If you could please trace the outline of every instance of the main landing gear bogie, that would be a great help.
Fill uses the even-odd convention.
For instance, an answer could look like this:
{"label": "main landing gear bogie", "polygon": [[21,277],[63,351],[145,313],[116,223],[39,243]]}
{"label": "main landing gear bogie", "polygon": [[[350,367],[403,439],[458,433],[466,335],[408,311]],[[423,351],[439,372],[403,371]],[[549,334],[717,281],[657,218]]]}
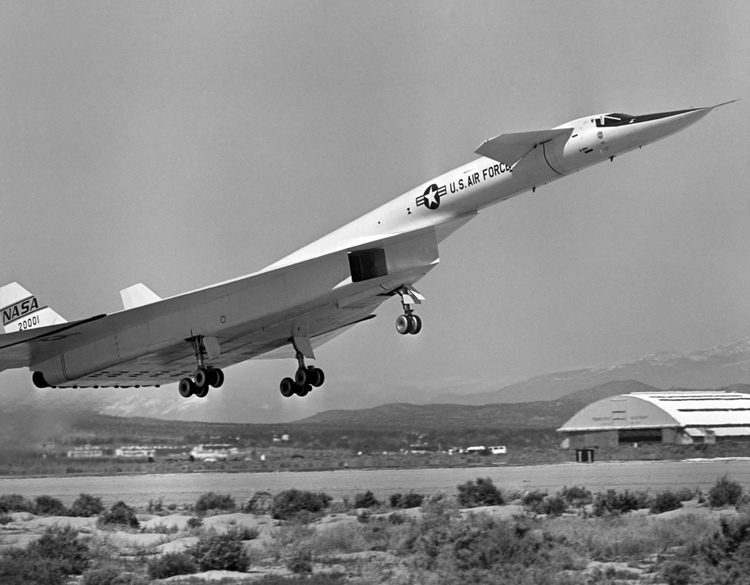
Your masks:
{"label": "main landing gear bogie", "polygon": [[292,344],[295,350],[295,357],[298,363],[298,367],[293,378],[291,377],[285,377],[280,384],[280,393],[286,398],[296,395],[302,397],[306,396],[314,388],[322,386],[325,381],[325,375],[322,369],[314,366],[305,366],[305,354],[309,357],[314,358],[309,341],[305,338],[291,338]]}
{"label": "main landing gear bogie", "polygon": [[[210,387],[218,388],[222,386],[225,378],[222,370],[205,364],[205,360],[209,357],[218,357],[218,341],[214,338],[205,338],[202,336],[196,336],[187,340],[192,344],[195,354],[198,367],[192,379],[187,377],[181,379],[178,386],[178,390],[181,396],[185,398],[192,396],[196,396],[200,398],[206,397],[209,391]],[[213,351],[214,355],[211,355],[210,347]]]}
{"label": "main landing gear bogie", "polygon": [[181,396],[186,398],[194,395],[199,398],[203,398],[207,396],[210,387],[218,388],[222,386],[224,382],[224,374],[222,370],[217,368],[206,368],[204,367],[197,370],[193,378],[185,378],[181,379],[178,386],[178,390]]}
{"label": "main landing gear bogie", "polygon": [[304,397],[312,391],[313,387],[321,387],[325,380],[325,375],[322,369],[312,366],[300,367],[295,374],[294,380],[290,377],[285,377],[280,384],[280,391],[283,396],[288,398],[296,394],[297,396]]}

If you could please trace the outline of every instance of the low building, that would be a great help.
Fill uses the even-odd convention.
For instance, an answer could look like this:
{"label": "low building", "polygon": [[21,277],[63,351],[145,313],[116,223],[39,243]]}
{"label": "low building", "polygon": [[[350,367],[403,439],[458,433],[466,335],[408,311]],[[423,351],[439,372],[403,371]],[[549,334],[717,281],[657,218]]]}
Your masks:
{"label": "low building", "polygon": [[717,441],[733,439],[750,440],[750,394],[721,391],[664,391],[660,392],[637,392],[599,400],[583,408],[558,430],[564,437],[562,448],[612,447],[622,444],[662,443],[681,444],[713,443]]}
{"label": "low building", "polygon": [[130,458],[154,459],[156,448],[148,446],[123,446],[115,450],[115,457]]}
{"label": "low building", "polygon": [[88,444],[83,446],[73,448],[67,452],[68,458],[82,459],[89,458],[100,458],[104,456],[104,448],[97,446],[93,446]]}
{"label": "low building", "polygon": [[190,452],[190,457],[195,460],[200,460],[208,462],[216,461],[239,460],[240,456],[238,449],[228,444],[202,444],[193,448]]}

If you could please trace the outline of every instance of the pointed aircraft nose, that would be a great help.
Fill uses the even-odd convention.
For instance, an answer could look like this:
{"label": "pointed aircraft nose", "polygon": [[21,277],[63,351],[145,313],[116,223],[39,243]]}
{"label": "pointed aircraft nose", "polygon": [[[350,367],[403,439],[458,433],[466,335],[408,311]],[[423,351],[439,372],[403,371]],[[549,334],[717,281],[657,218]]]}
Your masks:
{"label": "pointed aircraft nose", "polygon": [[631,122],[641,145],[653,142],[678,132],[697,122],[710,113],[714,109],[711,107],[699,108],[643,115],[634,117]]}
{"label": "pointed aircraft nose", "polygon": [[[597,126],[601,125],[606,127],[612,124],[623,133],[615,131],[612,143],[612,147],[619,141],[619,146],[625,150],[646,145],[681,131],[702,119],[715,109],[732,102],[726,102],[714,106],[633,116],[614,115],[614,122],[610,122],[610,116],[603,116]],[[616,116],[621,116],[618,120]]]}

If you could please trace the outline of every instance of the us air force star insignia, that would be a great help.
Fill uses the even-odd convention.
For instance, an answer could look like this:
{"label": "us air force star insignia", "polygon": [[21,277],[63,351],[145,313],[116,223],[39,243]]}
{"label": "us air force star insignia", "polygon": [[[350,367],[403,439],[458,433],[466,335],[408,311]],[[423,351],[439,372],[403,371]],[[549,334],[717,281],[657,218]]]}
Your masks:
{"label": "us air force star insignia", "polygon": [[416,201],[417,206],[423,205],[432,210],[438,209],[441,197],[445,196],[447,192],[446,186],[439,187],[435,184],[431,184],[424,192],[423,196],[417,198]]}

